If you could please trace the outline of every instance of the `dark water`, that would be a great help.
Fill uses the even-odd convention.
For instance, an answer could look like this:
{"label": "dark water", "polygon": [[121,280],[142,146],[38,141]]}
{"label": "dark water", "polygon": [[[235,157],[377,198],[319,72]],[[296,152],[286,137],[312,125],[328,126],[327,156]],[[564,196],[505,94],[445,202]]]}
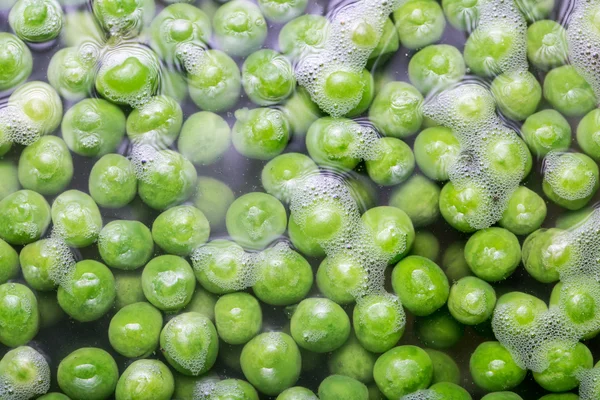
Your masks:
{"label": "dark water", "polygon": [[[40,330],[32,345],[48,357],[53,373],[52,390],[59,391],[55,379],[57,366],[61,359],[78,348],[91,346],[103,348],[114,356],[122,373],[131,361],[113,351],[108,341],[107,332],[108,324],[114,312],[110,312],[99,320],[88,323],[80,323],[64,317],[56,326]],[[210,166],[197,168],[200,175],[213,176],[226,182],[237,195],[253,191],[262,191],[259,177],[265,161],[251,160],[240,155],[231,147],[221,160]],[[462,368],[462,385],[478,400],[484,393],[473,384],[468,369],[469,357],[478,344],[487,340],[494,340],[489,327],[467,327],[463,338],[458,345],[447,351]],[[535,295],[547,302],[552,285],[541,284],[530,277],[521,265],[510,278],[494,286],[499,294],[509,291],[518,290]],[[116,219],[138,219],[150,226],[158,213],[150,209],[137,199],[127,207],[116,210],[102,209],[104,224]],[[414,52],[402,47],[388,62],[377,65],[374,75],[385,74],[396,80],[408,81],[407,70],[408,62]],[[34,71],[29,80],[46,80],[46,70],[50,58],[62,45],[58,39],[52,44],[31,48],[34,58]],[[78,189],[87,192],[88,174],[96,160],[73,154],[75,174],[69,189]],[[460,240],[465,240],[469,237],[450,228],[441,218],[438,222],[426,228],[436,235],[440,242],[442,255],[448,245]],[[322,379],[328,375],[325,355],[316,359],[314,370],[302,374],[298,384],[315,390]],[[284,328],[288,320],[284,308],[263,305],[264,330],[278,330]],[[310,2],[308,13],[327,14],[348,2],[347,0],[318,0]],[[525,399],[536,399],[544,394],[529,373],[526,379],[515,391]],[[240,371],[230,367],[224,355],[227,351],[222,343],[220,357],[213,371],[223,377],[244,378]],[[448,25],[441,43],[454,45],[462,51],[467,35]],[[527,187],[541,194],[541,178],[542,160],[534,160],[535,164],[532,172],[524,182]],[[573,0],[557,1],[551,18],[566,23]],[[420,344],[412,328],[415,319],[408,314],[406,332],[399,344]],[[548,216],[543,227],[552,227],[562,211],[557,206],[547,202]],[[269,24],[269,36],[264,46],[276,49],[278,33],[282,24]],[[285,152],[306,152],[304,137],[293,137]],[[76,252],[77,259],[100,259],[95,245]],[[379,205],[386,205],[393,188],[375,187]],[[191,101],[186,101],[182,106],[185,118],[199,110]],[[600,354],[600,337],[585,342],[594,354]],[[0,12],[0,31],[10,31],[7,20],[8,12]],[[17,161],[22,148],[16,145],[5,158]],[[216,4],[206,0],[200,0],[195,3],[202,8],[215,8]],[[126,138],[118,150],[125,155],[129,145]],[[233,112],[222,114],[232,126],[234,121]],[[236,108],[252,105],[242,96]],[[226,231],[212,231],[212,237],[225,237]],[[315,271],[321,260],[309,259]],[[0,103],[6,100],[10,93],[0,93]],[[357,173],[366,177],[364,166],[359,166]],[[578,119],[570,119],[574,133]],[[0,357],[6,352],[7,348],[0,346]],[[92,10],[88,3],[78,8]],[[64,101],[64,110],[73,105]],[[157,13],[165,6],[157,3]],[[574,139],[571,148],[579,150]],[[406,140],[412,146],[414,136]],[[600,201],[598,193],[592,203]],[[543,75],[534,71],[542,81]],[[540,108],[547,108],[548,104],[542,104]],[[352,306],[347,306],[347,310],[350,314]],[[60,129],[53,134],[60,136]],[[68,7],[67,12],[77,9]],[[319,293],[315,287],[312,294]],[[160,353],[153,356],[161,359]],[[50,204],[54,198],[48,197]]]}

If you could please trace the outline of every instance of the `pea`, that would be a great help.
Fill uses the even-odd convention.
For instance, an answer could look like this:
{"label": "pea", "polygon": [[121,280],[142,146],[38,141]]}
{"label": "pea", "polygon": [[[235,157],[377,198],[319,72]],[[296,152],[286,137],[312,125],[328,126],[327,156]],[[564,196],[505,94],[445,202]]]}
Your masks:
{"label": "pea", "polygon": [[405,395],[428,387],[433,376],[433,365],[431,360],[427,353],[419,347],[408,345],[404,345],[392,348],[378,358],[375,364],[374,371],[374,378],[378,387],[385,396],[389,398],[399,398]]}
{"label": "pea", "polygon": [[159,337],[162,326],[162,316],[160,312],[148,303],[142,302],[130,304],[125,306],[116,313],[111,320],[109,325],[108,334],[111,345],[118,353],[130,358],[147,357],[154,351],[158,345]]}
{"label": "pea", "polygon": [[68,396],[73,399],[87,399],[98,400],[107,398],[114,393],[119,377],[117,364],[111,355],[102,349],[90,347],[83,347],[71,353],[61,361],[58,367],[57,378],[58,384],[62,391]]}

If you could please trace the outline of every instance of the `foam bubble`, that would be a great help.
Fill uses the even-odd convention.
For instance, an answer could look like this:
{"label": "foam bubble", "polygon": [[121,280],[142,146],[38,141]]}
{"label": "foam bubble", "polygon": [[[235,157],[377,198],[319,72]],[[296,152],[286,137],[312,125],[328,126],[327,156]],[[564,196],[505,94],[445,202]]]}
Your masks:
{"label": "foam bubble", "polygon": [[27,400],[44,394],[49,391],[50,385],[51,375],[49,366],[44,356],[29,346],[22,346],[8,352],[4,357],[10,357],[6,371],[19,374],[21,368],[28,370],[22,372],[22,376],[16,375],[20,379],[27,377],[31,378],[26,380],[13,380],[10,373],[0,376],[0,398],[8,400]]}
{"label": "foam bubble", "polygon": [[[567,153],[555,151],[551,151],[545,156],[543,165],[544,175],[544,179],[558,196],[567,200],[578,200],[591,195],[595,188],[596,183],[596,178],[593,172],[586,168],[585,162],[576,156],[576,153]],[[582,174],[582,171],[586,171],[585,175],[587,179],[586,185],[576,191],[571,188],[564,188],[561,181],[564,174],[572,174],[575,170],[577,174]]]}

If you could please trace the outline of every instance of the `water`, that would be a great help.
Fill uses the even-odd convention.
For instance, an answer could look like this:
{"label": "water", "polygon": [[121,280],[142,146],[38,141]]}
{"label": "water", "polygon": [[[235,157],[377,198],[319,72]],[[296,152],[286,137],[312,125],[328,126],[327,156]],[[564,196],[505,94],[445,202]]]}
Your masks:
{"label": "water", "polygon": [[[51,390],[58,390],[55,379],[57,366],[61,359],[78,348],[88,346],[100,347],[110,352],[115,358],[122,373],[130,361],[113,351],[108,341],[107,328],[113,312],[98,320],[88,323],[81,323],[65,318],[55,326],[41,330],[32,344],[48,358],[52,371],[53,380]],[[211,176],[226,182],[237,195],[253,191],[262,191],[260,175],[265,162],[246,158],[240,155],[231,147],[221,160],[209,166],[197,168],[199,175]],[[468,326],[463,338],[458,345],[447,351],[456,361],[462,369],[462,384],[476,399],[485,394],[474,385],[469,376],[468,367],[469,357],[478,344],[487,340],[494,340],[490,326],[476,329]],[[510,278],[494,286],[499,295],[509,291],[518,290],[535,295],[544,301],[548,300],[552,285],[541,284],[530,277],[521,265]],[[122,209],[102,209],[104,224],[117,219],[137,219],[149,226],[158,214],[136,198],[133,203]],[[415,52],[402,47],[387,63],[377,63],[375,77],[382,76],[392,80],[408,81],[407,69],[410,58]],[[37,44],[30,46],[34,59],[34,71],[28,80],[47,80],[46,72],[51,56],[62,47],[59,39],[47,44]],[[69,188],[87,191],[88,174],[96,160],[72,154],[76,172]],[[437,222],[426,228],[437,236],[440,241],[442,255],[445,248],[456,241],[468,239],[468,235],[462,234],[451,228],[440,218]],[[288,320],[285,308],[263,305],[264,330],[277,330],[285,328]],[[324,357],[315,361],[312,372],[303,372],[298,384],[316,390],[320,382],[328,373]],[[346,0],[315,0],[310,2],[307,13],[330,15],[352,1]],[[243,378],[241,372],[232,368],[223,355],[237,349],[221,343],[221,354],[213,370],[222,377]],[[542,391],[529,373],[526,379],[515,391],[525,399],[533,399],[543,395]],[[450,44],[462,51],[467,35],[448,24],[441,43]],[[575,0],[558,1],[550,18],[566,24]],[[541,180],[542,160],[535,160],[534,168],[523,184],[529,188],[541,194]],[[409,315],[405,332],[400,344],[420,344],[413,330],[414,318]],[[563,210],[548,201],[548,215],[543,227],[552,227]],[[269,35],[264,46],[276,49],[278,33],[282,25],[269,23]],[[304,137],[292,137],[285,152],[306,152]],[[233,110],[243,107],[254,107],[243,94],[232,111],[221,115],[232,125],[235,121]],[[75,252],[76,259],[100,259],[95,245]],[[386,206],[393,188],[389,187],[376,187],[377,204]],[[188,98],[182,105],[184,119],[199,110]],[[218,4],[208,0],[197,0],[196,5],[207,11],[216,9]],[[600,354],[600,339],[596,338],[585,343],[594,354]],[[7,20],[8,12],[3,10],[0,14],[0,31],[10,31]],[[16,162],[23,146],[15,146],[5,158]],[[132,148],[125,137],[117,152],[127,155]],[[66,6],[67,13],[80,9],[92,9],[88,3],[78,7]],[[226,237],[225,230],[213,230],[211,238]],[[367,175],[363,163],[356,170],[361,177]],[[569,121],[574,133],[579,120],[572,117]],[[10,93],[0,93],[0,105],[5,103]],[[321,260],[309,259],[315,271]],[[72,106],[74,102],[63,101],[65,111]],[[596,194],[591,204],[600,202],[600,194]],[[387,290],[391,291],[388,268],[387,273]],[[412,147],[415,135],[405,140]],[[581,151],[573,139],[572,150]],[[157,13],[165,6],[161,3],[157,3]],[[543,80],[543,73],[535,72],[539,80]],[[319,295],[315,286],[310,295]],[[8,350],[0,345],[0,355]],[[351,312],[351,306],[346,306],[347,311]],[[48,197],[49,202],[53,202],[53,197]],[[55,134],[60,135],[60,129]]]}

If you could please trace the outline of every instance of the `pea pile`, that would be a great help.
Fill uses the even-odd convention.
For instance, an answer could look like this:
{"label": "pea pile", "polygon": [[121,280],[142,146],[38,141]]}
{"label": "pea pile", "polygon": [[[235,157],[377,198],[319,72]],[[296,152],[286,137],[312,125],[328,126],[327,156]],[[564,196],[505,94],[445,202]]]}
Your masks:
{"label": "pea pile", "polygon": [[0,399],[235,400],[600,400],[600,255],[599,167],[600,157],[600,0],[259,0],[91,0],[0,0]]}

